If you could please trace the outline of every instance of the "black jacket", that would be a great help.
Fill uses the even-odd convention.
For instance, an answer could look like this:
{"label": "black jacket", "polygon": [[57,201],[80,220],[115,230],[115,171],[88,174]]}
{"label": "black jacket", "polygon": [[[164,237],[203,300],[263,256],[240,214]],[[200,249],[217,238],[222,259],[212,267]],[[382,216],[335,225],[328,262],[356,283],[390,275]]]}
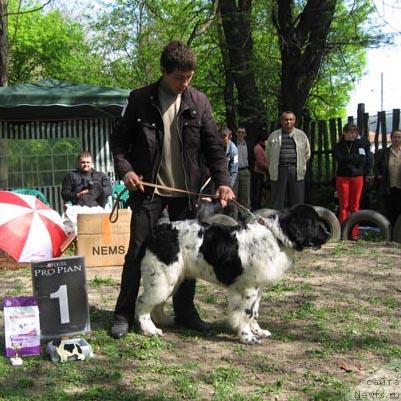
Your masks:
{"label": "black jacket", "polygon": [[382,177],[378,181],[378,189],[380,193],[385,194],[390,194],[390,186],[389,163],[389,159],[391,150],[391,146],[378,150],[375,156],[375,175]]}
{"label": "black jacket", "polygon": [[90,173],[84,173],[77,169],[72,171],[65,176],[63,180],[61,191],[62,198],[66,202],[70,202],[73,204],[77,204],[77,194],[83,190],[89,188],[90,181],[91,183],[98,182],[103,190],[103,196],[106,198],[112,194],[112,191],[110,179],[102,172],[92,170]]}
{"label": "black jacket", "polygon": [[337,162],[337,176],[344,177],[348,177],[363,176],[365,171],[366,154],[366,150],[363,142],[358,138],[351,142],[349,141],[345,141],[342,137],[341,140],[337,143],[333,149],[333,155]]}
{"label": "black jacket", "polygon": [[[133,91],[129,95],[128,104],[121,119],[117,124],[110,137],[110,146],[114,159],[116,171],[121,179],[128,171],[133,171],[138,175],[143,176],[143,181],[155,183],[161,160],[164,131],[160,105],[158,95],[158,88],[160,81]],[[204,170],[203,159],[211,172],[216,186],[224,185],[229,186],[230,182],[225,159],[225,151],[223,143],[217,132],[217,128],[212,116],[211,107],[206,95],[189,86],[182,94],[178,120],[180,131],[181,152],[184,165],[185,178],[188,191],[198,192],[202,184],[202,178]],[[144,188],[147,192],[152,193],[153,188]]]}

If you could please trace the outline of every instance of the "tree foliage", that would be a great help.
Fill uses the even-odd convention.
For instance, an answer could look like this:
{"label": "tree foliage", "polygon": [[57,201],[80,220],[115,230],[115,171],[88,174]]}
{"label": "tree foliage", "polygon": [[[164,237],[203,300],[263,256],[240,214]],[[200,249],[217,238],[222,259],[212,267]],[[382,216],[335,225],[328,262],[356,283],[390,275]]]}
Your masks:
{"label": "tree foliage", "polygon": [[[240,2],[231,0],[109,0],[100,14],[93,15],[89,29],[64,17],[57,11],[31,13],[9,17],[10,83],[33,81],[46,77],[110,86],[132,88],[145,85],[159,78],[159,56],[164,45],[172,39],[178,39],[190,44],[198,57],[198,68],[192,84],[207,93],[211,99],[218,122],[228,121],[231,126],[245,121],[254,114],[262,122],[275,119],[280,109],[297,107],[298,113],[307,108],[312,118],[324,118],[335,115],[343,115],[354,80],[360,76],[365,62],[365,48],[371,44],[372,34],[363,28],[372,10],[369,0],[355,0],[352,4],[345,0],[249,0]],[[230,19],[220,14],[232,6]],[[19,0],[10,0],[10,7],[18,8]],[[24,0],[24,8],[32,7],[36,3]],[[328,32],[321,32],[324,26]],[[233,35],[239,32],[233,42]]]}
{"label": "tree foliage", "polygon": [[43,9],[32,12],[28,12],[40,6],[36,2],[26,2],[22,3],[18,0],[11,0],[8,7],[9,83],[31,82],[50,77],[62,80],[69,80],[83,82],[93,77],[97,77],[102,62],[99,56],[91,53],[89,45],[86,40],[83,28],[77,23],[64,18],[58,10],[47,12]]}

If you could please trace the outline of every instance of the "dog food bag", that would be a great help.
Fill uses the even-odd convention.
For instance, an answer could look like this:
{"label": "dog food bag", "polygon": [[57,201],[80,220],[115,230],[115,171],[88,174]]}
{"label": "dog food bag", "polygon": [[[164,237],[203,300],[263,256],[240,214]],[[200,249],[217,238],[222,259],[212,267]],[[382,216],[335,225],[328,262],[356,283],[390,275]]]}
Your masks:
{"label": "dog food bag", "polygon": [[7,296],[3,298],[4,313],[5,335],[5,349],[6,357],[14,357],[28,355],[40,355],[40,327],[39,312],[37,298],[33,296],[25,296],[13,297]]}

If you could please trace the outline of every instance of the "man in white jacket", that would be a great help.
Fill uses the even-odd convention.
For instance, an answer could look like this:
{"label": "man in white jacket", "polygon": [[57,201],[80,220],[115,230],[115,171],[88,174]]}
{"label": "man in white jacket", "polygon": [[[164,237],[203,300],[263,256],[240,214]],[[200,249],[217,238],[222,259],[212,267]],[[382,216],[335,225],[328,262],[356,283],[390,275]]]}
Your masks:
{"label": "man in white jacket", "polygon": [[271,185],[272,207],[277,210],[292,206],[300,203],[304,203],[305,185],[305,176],[307,164],[311,154],[309,141],[306,135],[302,130],[295,128],[296,118],[293,112],[289,111],[284,111],[280,117],[281,129],[275,130],[269,135],[266,146],[266,155],[268,162],[268,166]]}

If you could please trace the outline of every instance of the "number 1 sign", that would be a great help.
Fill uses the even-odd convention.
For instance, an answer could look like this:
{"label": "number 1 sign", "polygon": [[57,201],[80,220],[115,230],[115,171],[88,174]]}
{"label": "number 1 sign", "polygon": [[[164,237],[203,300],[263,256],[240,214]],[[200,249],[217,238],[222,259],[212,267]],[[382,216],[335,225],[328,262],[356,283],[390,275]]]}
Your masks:
{"label": "number 1 sign", "polygon": [[38,303],[40,320],[41,334],[41,339],[53,338],[90,331],[89,311],[86,284],[85,263],[83,257],[66,257],[32,262],[32,278],[34,295],[38,298]]}

